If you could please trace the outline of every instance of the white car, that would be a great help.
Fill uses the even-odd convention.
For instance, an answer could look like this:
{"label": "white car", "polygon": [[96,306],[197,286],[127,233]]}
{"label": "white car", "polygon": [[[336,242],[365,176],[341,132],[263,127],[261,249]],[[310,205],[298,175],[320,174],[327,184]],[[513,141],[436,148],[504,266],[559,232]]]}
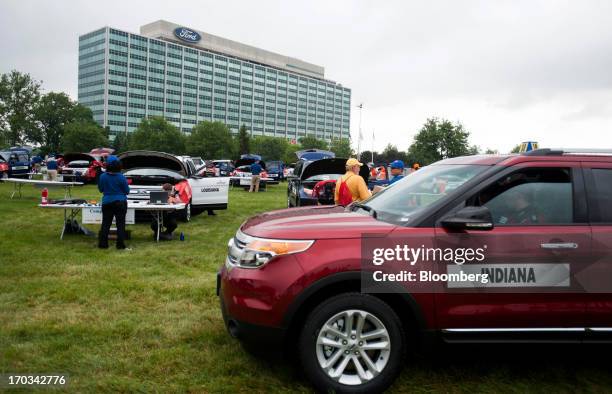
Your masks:
{"label": "white car", "polygon": [[187,204],[182,216],[183,220],[190,221],[192,213],[197,214],[205,210],[216,210],[227,209],[229,188],[229,178],[210,178],[198,176],[192,160],[184,156],[178,156],[167,153],[151,151],[128,151],[118,156],[121,161],[124,173],[130,185],[130,193],[127,199],[136,200],[148,200],[151,191],[160,191],[164,183],[171,183],[179,193],[181,200]]}

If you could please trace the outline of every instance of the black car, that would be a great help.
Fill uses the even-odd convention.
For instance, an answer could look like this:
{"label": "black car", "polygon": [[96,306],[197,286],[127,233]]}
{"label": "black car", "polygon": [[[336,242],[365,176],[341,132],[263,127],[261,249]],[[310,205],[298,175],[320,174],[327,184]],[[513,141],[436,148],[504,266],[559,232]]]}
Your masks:
{"label": "black car", "polygon": [[[340,177],[346,173],[346,158],[325,158],[313,161],[309,160],[301,160],[296,164],[294,175],[288,179],[287,206],[292,207],[315,205],[334,205],[334,197],[335,183]],[[361,167],[360,174],[367,183],[369,173],[368,169],[365,165]],[[316,184],[322,181],[326,181],[321,184],[318,193],[313,193]]]}

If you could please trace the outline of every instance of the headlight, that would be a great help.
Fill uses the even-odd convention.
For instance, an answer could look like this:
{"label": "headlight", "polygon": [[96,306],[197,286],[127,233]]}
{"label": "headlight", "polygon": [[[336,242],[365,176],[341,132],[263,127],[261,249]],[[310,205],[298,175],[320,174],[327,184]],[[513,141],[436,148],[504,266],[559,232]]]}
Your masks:
{"label": "headlight", "polygon": [[315,241],[309,240],[276,240],[254,239],[247,244],[239,258],[238,265],[243,268],[259,268],[261,267],[277,256],[299,253],[307,250]]}

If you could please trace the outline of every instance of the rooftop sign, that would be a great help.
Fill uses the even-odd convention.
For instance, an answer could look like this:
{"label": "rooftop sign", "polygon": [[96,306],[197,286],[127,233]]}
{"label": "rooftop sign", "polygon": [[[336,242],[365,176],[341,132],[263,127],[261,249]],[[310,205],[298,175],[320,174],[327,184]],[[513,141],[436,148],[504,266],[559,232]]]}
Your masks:
{"label": "rooftop sign", "polygon": [[181,40],[190,43],[195,43],[199,42],[201,38],[200,34],[192,30],[188,29],[184,27],[179,27],[174,30],[174,35]]}

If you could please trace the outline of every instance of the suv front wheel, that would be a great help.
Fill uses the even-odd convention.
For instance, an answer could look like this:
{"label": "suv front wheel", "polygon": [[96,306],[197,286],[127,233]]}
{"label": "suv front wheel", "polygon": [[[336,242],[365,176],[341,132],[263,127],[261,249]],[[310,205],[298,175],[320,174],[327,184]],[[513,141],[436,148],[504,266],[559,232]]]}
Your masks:
{"label": "suv front wheel", "polygon": [[316,307],[308,317],[300,336],[299,345],[300,358],[306,374],[317,389],[326,392],[330,391],[352,393],[366,393],[381,392],[391,385],[401,368],[405,343],[401,321],[393,310],[384,302],[372,296],[358,293],[348,293],[333,297]]}

